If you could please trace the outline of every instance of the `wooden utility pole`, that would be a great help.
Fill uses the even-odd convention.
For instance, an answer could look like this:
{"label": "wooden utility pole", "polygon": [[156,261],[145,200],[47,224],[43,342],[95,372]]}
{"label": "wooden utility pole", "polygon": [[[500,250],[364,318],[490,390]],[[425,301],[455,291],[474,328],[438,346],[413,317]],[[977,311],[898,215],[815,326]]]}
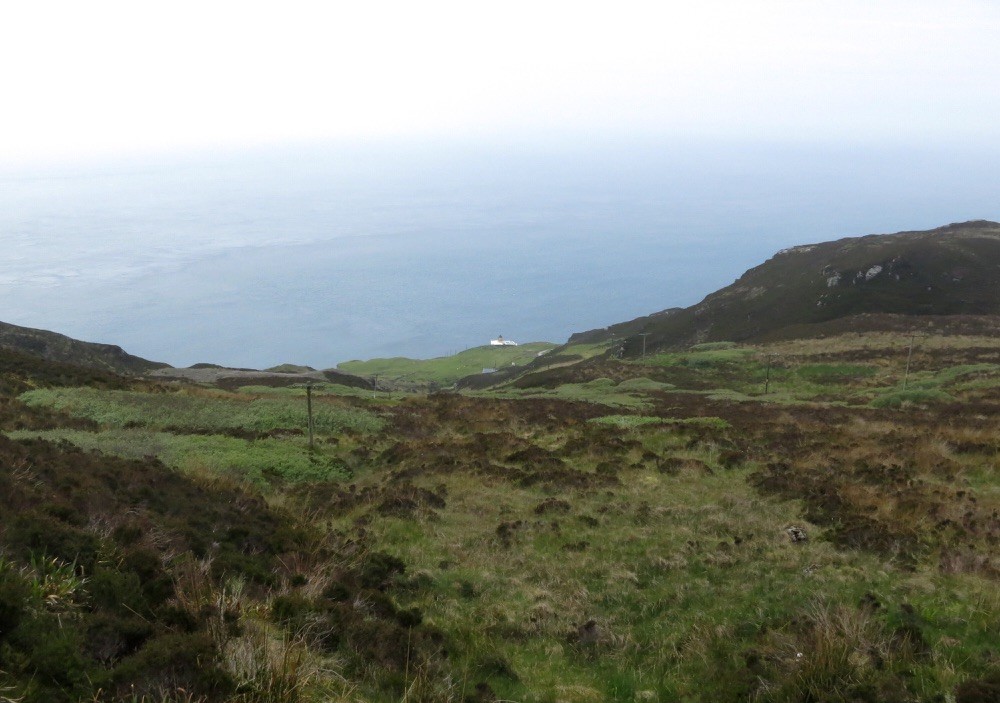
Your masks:
{"label": "wooden utility pole", "polygon": [[910,342],[905,371],[904,375],[903,388],[904,392],[906,390],[908,381],[908,377],[912,355],[914,341],[916,334],[911,332],[910,338]]}
{"label": "wooden utility pole", "polygon": [[646,352],[646,339],[651,333],[641,333],[638,335],[642,337],[642,358],[644,359]]}
{"label": "wooden utility pole", "polygon": [[767,357],[765,381],[764,394],[766,395],[769,391],[769,384],[771,367],[773,355],[769,354]]}
{"label": "wooden utility pole", "polygon": [[314,426],[312,408],[312,399],[311,395],[312,385],[310,384],[306,386],[307,396],[308,433],[309,441],[309,447],[311,451],[314,449]]}
{"label": "wooden utility pole", "polygon": [[376,399],[378,374],[374,374],[373,377],[373,399]]}

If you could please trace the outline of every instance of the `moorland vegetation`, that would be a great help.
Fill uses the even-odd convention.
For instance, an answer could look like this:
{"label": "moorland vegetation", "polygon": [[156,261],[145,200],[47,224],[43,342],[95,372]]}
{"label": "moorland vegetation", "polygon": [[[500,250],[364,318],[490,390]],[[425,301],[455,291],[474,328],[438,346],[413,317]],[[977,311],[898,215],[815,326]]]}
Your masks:
{"label": "moorland vegetation", "polygon": [[997,391],[1000,386],[1000,342],[993,338],[918,339],[903,388],[909,337],[870,334],[760,346],[710,345],[633,360],[602,357],[536,371],[492,391],[363,395],[341,386],[314,389],[316,446],[309,450],[302,389],[251,387],[242,392],[130,379],[6,355],[0,465],[3,559],[0,563],[0,662],[6,699],[15,700],[244,701],[532,700],[989,701],[997,688],[1000,594]]}
{"label": "moorland vegetation", "polygon": [[1000,337],[960,325],[927,327],[925,319],[911,318],[911,330],[842,329],[823,337],[649,345],[642,355],[635,338],[582,339],[520,363],[511,371],[475,375],[446,390],[428,392],[464,361],[395,364],[400,383],[346,385],[316,380],[311,390],[314,438],[309,442],[306,388],[229,380],[221,385],[117,374],[0,350],[0,702],[186,703],[687,701],[981,703],[1000,700]]}

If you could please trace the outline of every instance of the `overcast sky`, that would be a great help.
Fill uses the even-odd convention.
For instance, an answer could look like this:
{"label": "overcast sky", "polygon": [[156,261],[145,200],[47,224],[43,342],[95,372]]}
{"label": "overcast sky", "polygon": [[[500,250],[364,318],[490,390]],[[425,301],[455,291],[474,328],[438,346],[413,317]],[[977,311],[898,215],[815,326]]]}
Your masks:
{"label": "overcast sky", "polygon": [[993,147],[1000,145],[1000,4],[982,1],[686,2],[492,2],[462,1],[194,2],[50,2],[5,3],[0,13],[0,160],[7,163],[120,153],[224,147],[321,139],[460,137],[464,139],[629,136],[960,143]]}

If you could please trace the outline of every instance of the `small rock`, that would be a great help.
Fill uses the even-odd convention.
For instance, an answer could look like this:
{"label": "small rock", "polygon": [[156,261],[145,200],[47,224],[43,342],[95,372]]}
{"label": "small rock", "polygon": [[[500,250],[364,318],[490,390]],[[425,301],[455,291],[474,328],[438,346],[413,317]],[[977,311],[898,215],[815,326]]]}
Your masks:
{"label": "small rock", "polygon": [[786,532],[793,543],[798,543],[808,541],[808,537],[804,529],[796,526],[791,526],[786,528]]}

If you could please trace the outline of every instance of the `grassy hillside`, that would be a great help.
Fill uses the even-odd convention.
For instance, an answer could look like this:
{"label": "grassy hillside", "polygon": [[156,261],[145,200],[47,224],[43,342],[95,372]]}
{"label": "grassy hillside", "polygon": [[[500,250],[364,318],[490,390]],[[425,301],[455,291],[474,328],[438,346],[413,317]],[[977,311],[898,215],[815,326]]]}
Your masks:
{"label": "grassy hillside", "polygon": [[[0,448],[0,696],[25,702],[59,700],[175,702],[602,701],[949,701],[975,703],[996,700],[1000,671],[996,646],[1000,615],[1000,477],[1000,342],[996,337],[948,336],[911,339],[901,334],[850,334],[822,340],[794,340],[753,347],[721,342],[623,360],[577,354],[547,361],[497,391],[379,394],[331,387],[313,395],[315,447],[308,446],[302,389],[258,386],[238,393],[127,381],[31,362],[5,376]],[[448,371],[444,360],[429,360],[422,380]]]}
{"label": "grassy hillside", "polygon": [[0,349],[34,356],[51,361],[73,364],[79,366],[124,374],[138,374],[167,367],[167,364],[147,360],[126,353],[118,346],[79,341],[57,333],[42,330],[27,328],[0,322]]}
{"label": "grassy hillside", "polygon": [[150,371],[145,375],[151,379],[166,381],[177,381],[207,385],[230,390],[234,390],[246,386],[264,386],[276,388],[303,387],[307,385],[332,384],[359,389],[370,389],[372,385],[368,380],[332,369],[317,371],[309,367],[287,364],[265,370],[231,368],[210,364],[197,364],[187,368],[167,368]]}
{"label": "grassy hillside", "polygon": [[976,221],[925,231],[860,237],[789,248],[742,275],[736,282],[706,297],[701,303],[686,309],[676,309],[574,336],[570,341],[591,342],[615,337],[624,341],[621,347],[626,356],[640,356],[643,341],[638,335],[645,334],[648,349],[683,348],[695,343],[719,341],[759,341],[785,336],[782,332],[794,329],[797,336],[883,329],[922,329],[948,323],[948,316],[963,316],[965,331],[995,329],[1000,311],[1000,290],[995,281],[1000,258],[1000,223]]}
{"label": "grassy hillside", "polygon": [[449,387],[463,377],[482,373],[484,369],[502,370],[514,366],[522,366],[534,360],[542,353],[554,348],[556,344],[536,342],[512,346],[480,346],[449,356],[424,360],[399,357],[364,361],[350,361],[339,364],[336,369],[358,376],[371,377],[378,375],[380,383],[396,387]]}

